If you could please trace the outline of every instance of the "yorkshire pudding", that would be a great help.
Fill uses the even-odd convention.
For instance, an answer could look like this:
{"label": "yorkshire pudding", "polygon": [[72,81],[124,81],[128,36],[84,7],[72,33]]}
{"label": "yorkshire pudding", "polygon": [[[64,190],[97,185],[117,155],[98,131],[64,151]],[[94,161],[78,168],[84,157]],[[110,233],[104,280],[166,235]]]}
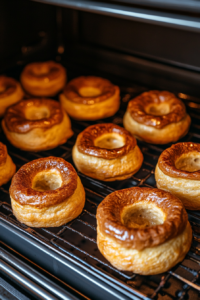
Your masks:
{"label": "yorkshire pudding", "polygon": [[10,188],[10,192],[11,202],[14,214],[19,221],[31,227],[58,227],[70,221],[78,216],[82,211],[85,201],[85,192],[79,177],[78,176],[72,165],[61,158],[51,157],[37,159],[26,164],[20,168],[13,178]]}
{"label": "yorkshire pudding", "polygon": [[189,250],[192,239],[192,232],[185,209],[179,199],[167,192],[157,189],[133,187],[132,188],[116,191],[107,196],[99,205],[97,211],[97,242],[99,250],[112,265],[120,270],[130,271],[144,275],[150,275],[162,273],[168,270],[183,259]]}
{"label": "yorkshire pudding", "polygon": [[60,101],[62,105],[68,114],[73,118],[79,120],[96,120],[109,117],[113,115],[118,111],[120,104],[120,92],[119,87],[114,85],[108,80],[99,77],[91,76],[83,77],[83,76],[72,80],[67,84],[63,92],[60,96]]}
{"label": "yorkshire pudding", "polygon": [[11,158],[8,154],[6,145],[0,142],[0,186],[6,183],[11,179],[14,174],[16,170],[16,167]]}
{"label": "yorkshire pudding", "polygon": [[164,144],[172,142],[175,142],[182,137],[187,134],[191,121],[190,116],[186,112],[184,103],[173,94],[169,92],[165,91],[150,91],[143,93],[129,102],[128,107],[123,119],[124,126],[127,130],[131,132],[136,138],[143,140],[149,143],[158,144]]}
{"label": "yorkshire pudding", "polygon": [[23,98],[24,94],[24,93],[19,82],[18,83],[15,79],[4,76],[0,76],[0,117],[3,116],[7,108],[8,107],[19,101]]}
{"label": "yorkshire pudding", "polygon": [[69,118],[62,108],[59,103],[53,100],[49,99],[28,99],[20,102],[7,109],[6,113],[2,122],[2,126],[5,134],[8,140],[16,147],[26,151],[40,151],[54,148],[61,144],[65,143],[73,134],[71,127],[71,123]]}
{"label": "yorkshire pudding", "polygon": [[30,94],[34,96],[44,97],[48,97],[56,95],[61,89],[65,86],[67,78],[66,73],[66,69],[60,64],[56,63],[52,61],[45,62],[37,62],[28,64],[24,69],[21,75],[21,82],[25,90]]}
{"label": "yorkshire pudding", "polygon": [[78,135],[75,145],[73,148],[72,154],[73,160],[78,170],[84,174],[93,178],[105,181],[109,181],[122,180],[130,177],[139,170],[143,161],[143,156],[134,137],[126,130],[114,124],[107,123],[105,124],[98,124],[90,126]]}
{"label": "yorkshire pudding", "polygon": [[156,168],[155,172],[155,176],[158,188],[168,191],[179,198],[183,203],[186,209],[196,210],[200,210],[200,148],[200,144],[196,144],[191,142],[187,142],[183,143],[178,143],[163,151],[159,158]]}

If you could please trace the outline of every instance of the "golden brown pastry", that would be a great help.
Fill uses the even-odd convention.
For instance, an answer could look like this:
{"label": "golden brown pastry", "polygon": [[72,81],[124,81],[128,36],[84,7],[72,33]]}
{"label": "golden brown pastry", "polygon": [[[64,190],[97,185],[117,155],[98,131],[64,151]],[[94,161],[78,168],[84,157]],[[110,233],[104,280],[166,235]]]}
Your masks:
{"label": "golden brown pastry", "polygon": [[24,69],[21,75],[21,82],[25,90],[30,94],[34,96],[43,97],[50,97],[55,95],[65,86],[67,78],[66,69],[60,64],[53,61],[48,61],[46,62],[37,62],[28,64]]}
{"label": "golden brown pastry", "polygon": [[186,142],[184,143],[178,143],[163,151],[159,158],[158,163],[156,167],[155,173],[155,177],[157,184],[158,188],[168,191],[179,198],[183,203],[186,209],[196,210],[200,210],[200,144],[196,144],[191,142]]}
{"label": "golden brown pastry", "polygon": [[132,188],[116,191],[107,196],[99,205],[97,211],[97,241],[98,247],[103,256],[115,267],[120,270],[129,271],[144,275],[149,275],[158,274],[167,271],[179,262],[183,260],[191,245],[192,237],[192,232],[185,209],[179,199],[167,192],[157,189],[133,187]]}
{"label": "golden brown pastry", "polygon": [[71,123],[69,118],[62,108],[60,104],[54,100],[48,99],[28,99],[20,102],[7,109],[6,113],[2,122],[2,127],[7,138],[14,146],[23,150],[28,151],[40,151],[54,148],[66,142],[73,134],[71,127]]}
{"label": "golden brown pastry", "polygon": [[24,93],[19,82],[18,83],[15,79],[4,76],[0,76],[0,117],[3,116],[7,108],[8,107],[19,101],[24,97]]}
{"label": "golden brown pastry", "polygon": [[61,158],[53,157],[48,157],[46,158],[37,159],[26,164],[20,168],[13,178],[12,181],[9,192],[10,192],[11,202],[13,213],[20,222],[32,227],[58,227],[70,221],[78,216],[82,212],[85,201],[85,192],[79,177],[78,176],[72,165]]}
{"label": "golden brown pastry", "polygon": [[14,174],[16,170],[16,167],[11,158],[8,154],[6,145],[0,142],[0,186],[6,183],[11,179]]}
{"label": "golden brown pastry", "polygon": [[105,181],[109,181],[122,180],[130,177],[140,169],[143,161],[143,156],[138,146],[135,138],[126,130],[114,124],[107,123],[105,124],[98,124],[90,126],[78,135],[77,140],[73,148],[72,153],[73,160],[78,170],[84,174],[93,178]]}
{"label": "golden brown pastry", "polygon": [[164,144],[172,142],[175,142],[182,137],[187,134],[191,121],[190,116],[186,112],[184,103],[173,94],[166,91],[151,91],[143,93],[129,102],[128,107],[123,119],[124,127],[129,131],[137,138],[145,141],[149,143],[158,144]]}
{"label": "golden brown pastry", "polygon": [[89,76],[83,77],[83,76],[72,80],[67,84],[63,92],[60,96],[60,101],[62,105],[68,114],[73,118],[79,120],[96,120],[109,117],[113,115],[118,111],[120,104],[120,92],[119,87],[112,84],[109,80],[98,77],[93,76]]}

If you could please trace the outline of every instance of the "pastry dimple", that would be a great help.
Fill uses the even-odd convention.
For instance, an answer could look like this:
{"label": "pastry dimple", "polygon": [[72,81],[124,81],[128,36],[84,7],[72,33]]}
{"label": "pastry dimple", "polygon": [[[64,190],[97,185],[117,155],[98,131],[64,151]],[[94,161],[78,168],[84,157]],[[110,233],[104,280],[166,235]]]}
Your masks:
{"label": "pastry dimple", "polygon": [[22,85],[27,92],[31,95],[39,97],[46,97],[55,96],[60,90],[64,88],[67,78],[66,69],[60,64],[53,61],[47,61],[45,62],[36,62],[28,64],[23,70],[20,77]]}
{"label": "pastry dimple", "polygon": [[[55,79],[59,77],[60,70],[58,66],[53,62],[46,62],[48,63],[46,72],[42,72],[42,67],[38,66],[38,63],[33,63],[27,66],[24,71],[29,79],[33,79],[37,78],[38,81],[42,81],[47,82]],[[36,68],[36,72],[35,70]]]}
{"label": "pastry dimple", "polygon": [[[137,143],[134,137],[132,137],[130,133],[128,131],[121,127],[117,125],[111,123],[108,123],[104,124],[99,124],[90,126],[87,128],[78,136],[77,141],[77,147],[80,152],[89,155],[101,158],[110,159],[112,159],[120,157],[127,154],[130,151],[135,147]],[[125,141],[123,146],[119,148],[111,149],[100,148],[96,146],[95,147],[94,140],[106,133],[114,133],[119,134],[119,135],[124,137]]]}
{"label": "pastry dimple", "polygon": [[[61,158],[53,157],[46,157],[48,158],[43,158],[32,161],[24,165],[20,169],[15,175],[12,180],[11,186],[9,191],[11,196],[14,200],[22,205],[29,205],[34,206],[40,208],[52,206],[60,203],[64,201],[72,195],[76,189],[77,185],[77,174],[71,164],[65,161]],[[50,190],[41,192],[36,190],[32,188],[32,182],[34,177],[41,171],[57,170],[62,178],[62,186],[54,190]]]}
{"label": "pastry dimple", "polygon": [[[73,79],[66,86],[64,90],[64,95],[71,101],[76,103],[80,103],[90,105],[104,101],[108,99],[114,95],[115,91],[118,87],[114,86],[109,80],[98,77],[93,76],[89,76],[85,77],[84,76]],[[87,97],[81,95],[80,91],[79,90],[83,87],[93,87],[97,88],[100,92],[99,91],[99,95],[95,96]]]}
{"label": "pastry dimple", "polygon": [[[63,112],[59,102],[49,99],[41,99],[35,98],[33,99],[25,100],[18,103],[9,108],[8,109],[4,118],[6,126],[7,127],[9,131],[19,133],[26,133],[30,131],[35,128],[40,128],[47,129],[52,127],[57,124],[61,123],[63,119]],[[50,115],[49,117],[40,119],[34,120],[27,119],[26,114],[25,116],[26,109],[33,107],[37,107],[39,108],[43,106],[44,107],[45,106],[49,111]]]}
{"label": "pastry dimple", "polygon": [[[129,102],[128,106],[128,110],[132,118],[139,123],[145,124],[145,125],[154,127],[158,129],[161,129],[168,125],[172,123],[176,123],[182,120],[186,115],[186,111],[185,106],[182,101],[173,94],[169,92],[165,91],[148,91],[150,92],[145,92],[135,98]],[[162,115],[156,116],[152,114],[146,112],[145,108],[149,105],[153,104],[157,105],[164,102],[169,104],[169,113]]]}
{"label": "pastry dimple", "polygon": [[182,143],[178,143],[173,145],[169,148],[163,151],[159,158],[158,163],[158,165],[161,171],[165,174],[171,177],[178,178],[188,179],[193,180],[200,180],[200,170],[194,172],[190,172],[178,169],[177,168],[175,164],[177,160],[181,155],[186,154],[188,154],[196,152],[200,154],[200,144],[196,144],[191,142],[186,142]]}
{"label": "pastry dimple", "polygon": [[[179,235],[185,229],[188,219],[187,214],[181,202],[178,198],[167,192],[158,189],[144,188],[139,188],[135,187],[127,189],[113,192],[105,198],[98,207],[97,214],[98,225],[100,230],[103,234],[107,235],[113,239],[124,247],[140,250],[150,247],[154,247],[163,243]],[[121,214],[124,207],[140,202],[144,201],[147,205],[153,203],[165,213],[166,217],[163,223],[153,226],[145,228],[129,228],[122,223]]]}

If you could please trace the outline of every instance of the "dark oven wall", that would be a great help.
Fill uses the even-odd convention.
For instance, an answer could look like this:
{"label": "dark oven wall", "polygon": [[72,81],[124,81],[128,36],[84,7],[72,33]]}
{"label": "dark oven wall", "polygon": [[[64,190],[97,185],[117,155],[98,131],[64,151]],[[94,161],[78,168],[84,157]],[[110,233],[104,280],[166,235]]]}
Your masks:
{"label": "dark oven wall", "polygon": [[65,58],[68,63],[72,65],[78,64],[90,69],[108,72],[113,74],[153,88],[168,89],[175,92],[180,92],[188,93],[195,96],[200,96],[200,58],[199,54],[200,46],[200,33],[197,31],[187,30],[161,25],[151,24],[144,22],[139,22],[117,18],[99,14],[73,10],[63,9],[62,11],[63,23],[63,40],[65,48]]}
{"label": "dark oven wall", "polygon": [[[40,0],[45,3],[27,0],[11,1],[2,0],[0,4],[0,73],[7,71],[11,67],[16,65],[23,65],[29,61],[55,59],[60,59],[71,70],[79,69],[75,76],[80,75],[80,70],[82,66],[82,73],[95,74],[111,74],[121,78],[153,88],[166,89],[176,92],[187,93],[194,96],[200,96],[199,84],[200,80],[200,25],[198,29],[199,12],[170,12],[158,7],[155,15],[159,17],[164,14],[169,17],[177,18],[193,18],[198,28],[183,26],[170,26],[165,22],[156,22],[148,21],[143,18],[139,20],[125,18],[125,13],[112,16],[102,10],[90,12],[93,3],[103,7],[119,1],[96,1]],[[133,6],[126,8],[126,14],[130,10],[139,9]],[[154,14],[149,9],[148,14]],[[120,1],[124,3],[131,1]]]}
{"label": "dark oven wall", "polygon": [[13,67],[17,65],[22,65],[31,60],[42,60],[48,59],[55,55],[57,48],[57,30],[56,11],[56,7],[25,0],[2,0],[0,3],[0,73],[7,72],[9,68]]}

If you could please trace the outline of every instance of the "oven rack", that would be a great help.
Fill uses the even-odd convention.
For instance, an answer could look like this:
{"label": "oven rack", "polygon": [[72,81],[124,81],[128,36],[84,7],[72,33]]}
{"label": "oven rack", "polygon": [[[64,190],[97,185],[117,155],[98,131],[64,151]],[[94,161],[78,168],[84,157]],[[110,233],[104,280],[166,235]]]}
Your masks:
{"label": "oven rack", "polygon": [[[86,191],[86,203],[83,211],[80,216],[70,222],[58,228],[31,228],[17,221],[12,212],[10,204],[9,191],[10,182],[0,188],[0,220],[3,224],[1,233],[5,241],[16,247],[28,257],[33,256],[35,261],[43,266],[43,261],[50,259],[52,252],[55,259],[66,259],[75,266],[81,267],[90,276],[89,280],[94,284],[94,291],[89,290],[87,287],[81,287],[87,295],[91,296],[98,292],[99,280],[104,291],[109,297],[106,299],[164,299],[168,300],[173,299],[199,299],[200,295],[200,212],[188,211],[189,219],[193,229],[193,242],[190,250],[183,262],[178,264],[170,271],[159,275],[149,276],[143,276],[128,272],[119,271],[110,265],[108,261],[101,255],[97,248],[96,239],[96,208],[103,198],[113,191],[134,186],[147,187],[155,187],[154,171],[159,156],[163,150],[171,145],[153,145],[138,141],[138,144],[144,156],[144,161],[142,167],[135,175],[128,179],[122,181],[112,182],[102,182],[88,177],[80,173],[78,173]],[[72,128],[75,134],[67,143],[49,151],[44,151],[39,153],[25,152],[13,147],[6,139],[1,128],[0,135],[1,141],[6,144],[8,148],[8,152],[19,169],[24,164],[34,159],[51,156],[51,155],[61,157],[73,164],[71,153],[71,149],[75,142],[77,136],[83,129],[92,124],[91,122],[72,121]],[[200,142],[200,113],[200,100],[188,96],[180,93],[178,96],[184,101],[192,118],[192,124],[189,133],[180,141],[187,141]],[[121,86],[122,96],[121,107],[117,114],[110,118],[97,122],[111,122],[122,126],[122,118],[126,108],[128,100],[142,92],[145,88],[136,85],[127,87]],[[62,272],[54,267],[49,267],[51,272],[60,277]],[[39,256],[38,248],[45,249],[39,257],[34,256],[34,250]],[[63,267],[65,272],[69,272],[69,270],[62,261],[59,266]],[[71,285],[80,288],[80,283],[75,283],[71,277]],[[96,294],[96,299],[103,299],[103,289],[101,294]],[[82,272],[81,278],[86,277]],[[62,278],[67,279],[62,274]],[[44,264],[47,269],[48,266]]]}

